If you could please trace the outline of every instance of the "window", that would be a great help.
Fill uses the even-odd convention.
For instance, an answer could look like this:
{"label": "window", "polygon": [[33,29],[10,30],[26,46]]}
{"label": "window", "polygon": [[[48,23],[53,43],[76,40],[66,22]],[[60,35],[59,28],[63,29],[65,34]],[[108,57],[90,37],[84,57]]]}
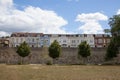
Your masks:
{"label": "window", "polygon": [[17,48],[19,45],[16,45]]}
{"label": "window", "polygon": [[35,39],[38,41],[39,41],[39,38]]}
{"label": "window", "polygon": [[62,44],[62,47],[67,47],[67,44]]}
{"label": "window", "polygon": [[27,42],[30,42],[30,38],[29,39],[28,37]]}
{"label": "window", "polygon": [[75,43],[77,41],[73,40],[72,39],[72,43]]}
{"label": "window", "polygon": [[86,40],[81,40],[81,42],[84,42]]}
{"label": "window", "polygon": [[23,42],[23,38],[21,38],[21,42]]}
{"label": "window", "polygon": [[18,38],[16,38],[16,43],[18,43]]}
{"label": "window", "polygon": [[95,43],[97,43],[97,39],[95,39]]}
{"label": "window", "polygon": [[48,40],[44,40],[45,44],[48,44]]}
{"label": "window", "polygon": [[66,40],[63,40],[64,43],[66,43]]}
{"label": "window", "polygon": [[66,37],[69,37],[71,35],[66,35]]}
{"label": "window", "polygon": [[34,42],[34,39],[32,39],[32,42]]}
{"label": "window", "polygon": [[58,42],[61,43],[61,41]]}
{"label": "window", "polygon": [[90,39],[90,43],[93,43],[92,39],[91,41]]}
{"label": "window", "polygon": [[110,39],[107,39],[107,43],[110,43]]}
{"label": "window", "polygon": [[61,35],[58,35],[58,37],[61,37]]}
{"label": "window", "polygon": [[79,35],[76,35],[77,38]]}
{"label": "window", "polygon": [[82,35],[79,36],[82,37]]}
{"label": "window", "polygon": [[72,44],[72,45],[70,46],[75,47],[77,46]]}
{"label": "window", "polygon": [[84,34],[84,37],[87,37],[87,34]]}
{"label": "window", "polygon": [[38,37],[40,37],[39,33],[37,36]]}
{"label": "window", "polygon": [[103,43],[103,40],[102,39],[98,39],[98,43]]}
{"label": "window", "polygon": [[51,35],[48,35],[48,37],[51,37]]}
{"label": "window", "polygon": [[34,47],[34,45],[31,46]]}

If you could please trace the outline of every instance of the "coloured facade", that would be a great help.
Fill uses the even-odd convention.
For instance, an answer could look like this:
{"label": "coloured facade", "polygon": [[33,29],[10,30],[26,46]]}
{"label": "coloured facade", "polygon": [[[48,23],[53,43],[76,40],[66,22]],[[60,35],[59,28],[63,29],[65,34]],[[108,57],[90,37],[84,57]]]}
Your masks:
{"label": "coloured facade", "polygon": [[16,47],[18,46],[25,41],[30,47],[45,47],[43,46],[49,47],[51,43],[55,40],[57,40],[61,46],[62,47],[77,47],[81,42],[85,41],[92,47],[105,47],[109,44],[111,36],[107,34],[51,34],[35,33],[23,33],[15,32],[17,33],[12,33],[10,38],[9,39],[9,47]]}

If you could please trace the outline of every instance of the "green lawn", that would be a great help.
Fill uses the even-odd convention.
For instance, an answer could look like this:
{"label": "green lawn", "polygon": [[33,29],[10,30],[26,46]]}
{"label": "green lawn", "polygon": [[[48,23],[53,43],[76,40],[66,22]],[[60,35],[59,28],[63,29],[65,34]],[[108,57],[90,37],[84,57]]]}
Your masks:
{"label": "green lawn", "polygon": [[42,65],[10,65],[0,64],[0,80],[120,80],[120,66],[84,66],[80,65],[64,66],[50,65],[52,66]]}

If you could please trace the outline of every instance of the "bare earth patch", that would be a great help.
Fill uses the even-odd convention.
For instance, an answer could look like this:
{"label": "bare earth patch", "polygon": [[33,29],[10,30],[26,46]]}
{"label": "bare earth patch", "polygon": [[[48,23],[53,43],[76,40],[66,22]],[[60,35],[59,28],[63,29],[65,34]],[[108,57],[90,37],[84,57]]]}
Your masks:
{"label": "bare earth patch", "polygon": [[84,66],[80,65],[64,66],[50,65],[52,66],[42,65],[6,65],[0,64],[0,80],[120,80],[120,66]]}

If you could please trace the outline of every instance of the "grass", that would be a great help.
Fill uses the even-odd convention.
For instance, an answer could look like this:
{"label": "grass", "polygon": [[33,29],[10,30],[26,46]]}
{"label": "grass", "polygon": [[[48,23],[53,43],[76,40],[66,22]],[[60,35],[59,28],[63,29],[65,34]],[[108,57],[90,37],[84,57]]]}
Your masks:
{"label": "grass", "polygon": [[43,65],[10,65],[0,64],[0,80],[120,80],[120,66],[92,66],[78,65],[66,66],[68,65],[64,66],[52,65],[51,66]]}

